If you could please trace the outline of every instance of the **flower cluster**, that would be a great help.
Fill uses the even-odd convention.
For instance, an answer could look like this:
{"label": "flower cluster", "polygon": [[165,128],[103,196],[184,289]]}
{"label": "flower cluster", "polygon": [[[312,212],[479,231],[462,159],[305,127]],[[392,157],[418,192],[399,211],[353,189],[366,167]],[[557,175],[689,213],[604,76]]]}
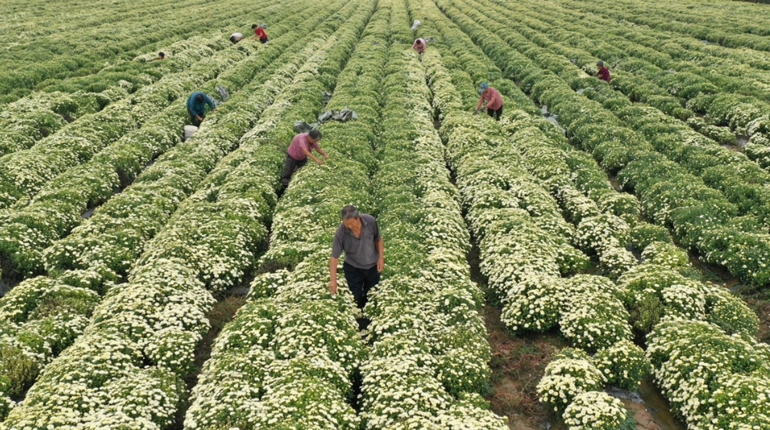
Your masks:
{"label": "flower cluster", "polygon": [[770,357],[770,348],[749,336],[729,335],[711,323],[669,319],[658,325],[649,335],[647,355],[653,364],[655,380],[671,403],[672,408],[688,425],[699,428],[713,430],[724,428],[764,428],[770,425],[770,404],[767,400],[770,388],[768,361]]}
{"label": "flower cluster", "polygon": [[701,321],[707,320],[721,327],[729,333],[741,333],[754,336],[759,330],[759,320],[755,313],[739,298],[733,295],[730,291],[718,286],[703,283],[687,277],[676,271],[680,266],[666,266],[662,264],[644,263],[629,271],[618,280],[623,290],[623,300],[630,313],[632,326],[641,332],[647,333],[665,316],[677,317]]}
{"label": "flower cluster", "polygon": [[631,336],[631,328],[628,323],[628,314],[622,303],[614,294],[615,285],[604,278],[587,275],[579,275],[566,280],[567,284],[560,299],[564,303],[558,323],[562,334],[576,346],[592,352],[602,348],[606,348],[622,340],[629,340]]}
{"label": "flower cluster", "polygon": [[573,401],[566,409],[563,416],[564,422],[568,425],[570,430],[617,430],[626,419],[627,413],[626,409],[621,401],[603,392],[591,391],[587,391],[576,396]]}
{"label": "flower cluster", "polygon": [[636,390],[644,378],[652,372],[651,365],[645,356],[645,352],[631,341],[624,340],[598,352],[592,359],[594,363],[607,378],[610,385],[629,390]]}
{"label": "flower cluster", "polygon": [[[651,371],[651,366],[643,350],[628,340],[624,340],[598,352],[592,357],[582,349],[572,348],[565,348],[554,355],[553,360],[547,367],[544,375],[537,387],[540,400],[558,412],[562,412],[564,421],[571,425],[578,425],[582,416],[607,412],[603,403],[611,399],[605,394],[596,392],[608,384],[636,391],[642,381]],[[612,420],[618,417],[622,422],[625,418],[625,407],[617,411],[613,410],[606,419]],[[601,397],[596,404],[597,409],[586,410],[587,406],[583,401],[596,396]],[[584,426],[592,422],[583,422]],[[598,419],[597,424],[604,421]]]}
{"label": "flower cluster", "polygon": [[545,374],[537,386],[538,395],[541,402],[545,403],[554,408],[555,411],[562,413],[574,401],[576,397],[586,392],[600,390],[605,385],[607,378],[589,360],[572,358],[557,358],[549,363],[545,370]]}
{"label": "flower cluster", "polygon": [[670,243],[657,241],[651,243],[645,247],[642,253],[642,261],[674,269],[689,267],[689,258],[686,251]]}

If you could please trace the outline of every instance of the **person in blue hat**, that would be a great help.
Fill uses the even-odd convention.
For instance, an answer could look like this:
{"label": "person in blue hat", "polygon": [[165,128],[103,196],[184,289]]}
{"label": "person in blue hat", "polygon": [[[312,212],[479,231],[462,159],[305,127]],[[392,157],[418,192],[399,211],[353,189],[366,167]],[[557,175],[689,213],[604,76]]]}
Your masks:
{"label": "person in blue hat", "polygon": [[489,116],[495,118],[499,121],[503,111],[503,100],[501,95],[498,90],[489,86],[487,82],[482,82],[479,87],[480,99],[474,113],[474,115],[478,113],[485,101],[487,102],[485,107]]}

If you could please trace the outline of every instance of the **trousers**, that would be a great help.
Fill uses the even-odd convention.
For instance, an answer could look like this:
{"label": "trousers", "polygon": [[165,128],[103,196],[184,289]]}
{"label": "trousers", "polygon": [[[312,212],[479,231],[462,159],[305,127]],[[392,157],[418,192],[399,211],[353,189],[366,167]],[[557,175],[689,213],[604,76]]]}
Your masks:
{"label": "trousers", "polygon": [[307,162],[307,157],[303,160],[296,160],[287,153],[284,165],[284,168],[280,181],[285,189],[288,185],[296,167],[298,169],[303,167]]}
{"label": "trousers", "polygon": [[376,264],[370,268],[366,269],[357,268],[347,263],[342,264],[346,280],[359,308],[363,309],[367,302],[367,296],[370,289],[379,283],[380,278],[380,274],[377,270]]}
{"label": "trousers", "polygon": [[500,107],[500,108],[496,110],[492,110],[488,108],[487,107],[487,112],[489,116],[495,118],[499,121],[501,114],[502,116],[503,110],[503,106]]}
{"label": "trousers", "polygon": [[192,125],[198,127],[200,127],[201,123],[202,122],[198,120],[196,115],[189,109],[188,108],[188,113],[190,116]]}

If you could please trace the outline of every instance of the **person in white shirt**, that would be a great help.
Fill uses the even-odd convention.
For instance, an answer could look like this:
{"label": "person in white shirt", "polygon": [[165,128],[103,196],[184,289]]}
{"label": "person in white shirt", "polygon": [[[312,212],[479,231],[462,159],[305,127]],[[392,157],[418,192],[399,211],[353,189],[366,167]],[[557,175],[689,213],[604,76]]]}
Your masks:
{"label": "person in white shirt", "polygon": [[240,41],[244,38],[243,34],[239,32],[236,32],[232,34],[230,38],[230,41],[234,44]]}

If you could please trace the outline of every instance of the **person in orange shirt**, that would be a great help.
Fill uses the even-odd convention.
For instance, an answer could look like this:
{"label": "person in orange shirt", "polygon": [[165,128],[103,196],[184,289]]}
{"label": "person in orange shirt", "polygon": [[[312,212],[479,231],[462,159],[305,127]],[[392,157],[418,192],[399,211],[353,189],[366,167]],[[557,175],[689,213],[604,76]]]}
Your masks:
{"label": "person in orange shirt", "polygon": [[503,100],[501,95],[498,90],[489,86],[487,82],[481,82],[479,90],[481,94],[480,99],[474,113],[475,116],[481,108],[485,100],[487,102],[485,107],[489,116],[495,118],[499,121],[503,111]]}

